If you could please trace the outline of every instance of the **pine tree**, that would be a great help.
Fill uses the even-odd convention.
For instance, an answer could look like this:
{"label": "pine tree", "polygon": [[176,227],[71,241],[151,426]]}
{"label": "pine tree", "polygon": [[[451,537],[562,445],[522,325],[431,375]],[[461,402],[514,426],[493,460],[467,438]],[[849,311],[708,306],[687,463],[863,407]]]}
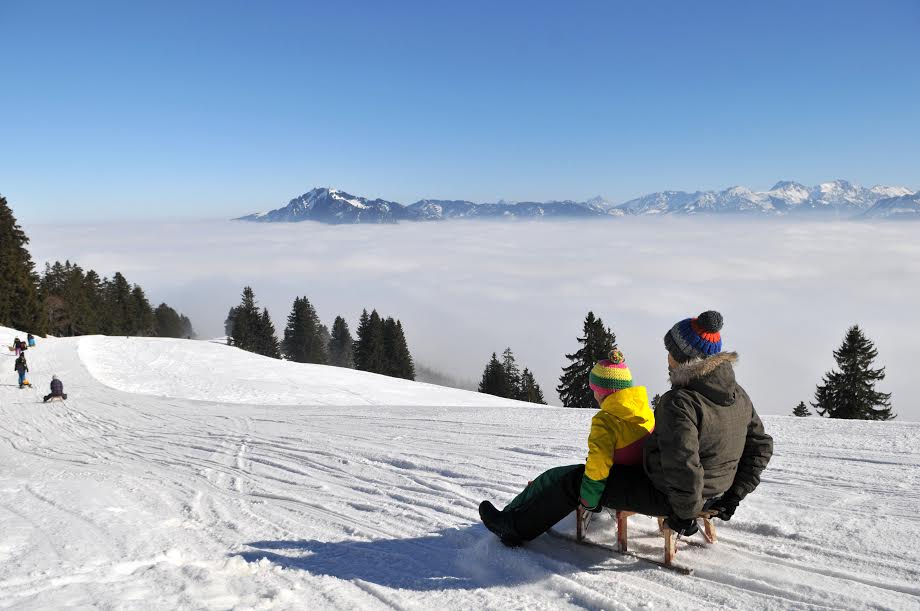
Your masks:
{"label": "pine tree", "polygon": [[354,362],[353,339],[351,335],[346,321],[341,316],[337,316],[333,324],[332,330],[328,346],[329,364],[336,366],[348,368],[354,368]]}
{"label": "pine tree", "polygon": [[154,332],[155,324],[155,319],[153,310],[142,288],[138,285],[134,285],[131,294],[131,303],[130,310],[131,314],[129,334],[139,336],[149,336]]}
{"label": "pine tree", "polygon": [[256,348],[255,352],[261,355],[277,359],[281,358],[280,344],[276,336],[276,331],[266,307],[258,319],[256,335]]}
{"label": "pine tree", "polygon": [[326,341],[321,332],[319,320],[315,310],[307,297],[297,297],[294,301],[291,313],[288,318],[281,347],[285,358],[294,362],[325,364],[328,359],[326,351]]}
{"label": "pine tree", "polygon": [[46,319],[39,295],[39,278],[35,271],[31,256],[26,247],[29,241],[25,233],[18,224],[5,198],[0,195],[0,324],[35,334],[43,333]]}
{"label": "pine tree", "polygon": [[501,360],[507,383],[508,388],[512,389],[509,398],[516,398],[521,394],[522,380],[520,369],[517,364],[513,352],[509,346],[503,352]]}
{"label": "pine tree", "polygon": [[652,398],[650,402],[651,408],[654,412],[656,410],[659,404],[661,399],[661,395],[657,393],[652,397]]}
{"label": "pine tree", "polygon": [[807,417],[811,415],[804,402],[800,400],[800,402],[794,409],[792,413],[794,416],[801,417]]}
{"label": "pine tree", "polygon": [[158,337],[168,337],[175,338],[182,337],[182,327],[179,315],[175,310],[162,302],[154,311],[154,317],[155,321],[154,328],[154,334]]}
{"label": "pine tree", "polygon": [[412,380],[416,379],[414,365],[407,344],[401,322],[389,316],[383,323],[383,344],[384,348],[382,373],[389,376]]}
{"label": "pine tree", "polygon": [[364,309],[357,332],[358,336],[355,345],[355,369],[377,373],[384,373],[385,366],[384,347],[384,324],[376,310],[372,311],[369,316]]}
{"label": "pine tree", "polygon": [[493,352],[492,357],[485,367],[478,390],[479,392],[505,398],[510,397],[515,390],[508,385],[508,379],[502,364],[498,359],[496,353]]}
{"label": "pine tree", "polygon": [[833,353],[840,371],[830,371],[823,377],[823,383],[816,388],[815,400],[811,405],[819,415],[832,418],[874,420],[890,420],[895,418],[890,403],[891,393],[883,393],[875,391],[875,384],[885,379],[885,368],[872,369],[871,365],[877,356],[877,352],[872,341],[867,338],[857,324],[849,328],[840,348]]}
{"label": "pine tree", "polygon": [[154,334],[159,337],[181,338],[194,336],[194,332],[192,328],[191,321],[185,316],[178,313],[171,307],[162,302],[154,311]]}
{"label": "pine tree", "polygon": [[131,286],[126,279],[120,272],[116,272],[111,281],[105,282],[104,291],[105,314],[103,332],[108,335],[130,335],[133,327],[134,305]]}
{"label": "pine tree", "polygon": [[596,407],[589,385],[589,372],[597,361],[608,357],[615,344],[615,336],[599,317],[595,317],[593,312],[589,312],[584,322],[583,336],[576,339],[582,346],[576,353],[564,355],[572,362],[564,368],[557,391],[564,406],[576,408],[592,408]]}
{"label": "pine tree", "polygon": [[247,286],[243,291],[241,302],[237,307],[230,311],[234,313],[232,321],[232,332],[227,343],[248,351],[257,352],[259,334],[260,316],[256,303],[253,290]]}
{"label": "pine tree", "polygon": [[519,390],[515,398],[522,401],[540,404],[546,404],[541,388],[537,383],[531,371],[526,366],[521,375],[521,382]]}
{"label": "pine tree", "polygon": [[194,339],[197,335],[190,320],[187,316],[180,314],[180,322],[182,330],[182,334],[180,337],[184,336],[189,339]]}

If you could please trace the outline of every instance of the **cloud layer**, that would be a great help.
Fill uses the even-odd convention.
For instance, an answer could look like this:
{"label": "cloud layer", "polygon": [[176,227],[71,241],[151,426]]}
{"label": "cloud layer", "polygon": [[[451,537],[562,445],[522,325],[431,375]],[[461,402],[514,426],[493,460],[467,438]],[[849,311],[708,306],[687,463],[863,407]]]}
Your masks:
{"label": "cloud layer", "polygon": [[637,379],[655,393],[667,389],[662,335],[677,320],[711,308],[723,312],[725,346],[740,351],[739,377],[762,413],[788,414],[799,400],[809,400],[849,325],[858,322],[877,343],[880,364],[887,366],[888,378],[881,387],[891,392],[900,419],[920,420],[920,407],[911,384],[920,326],[920,225],[904,224],[751,222],[704,219],[624,219],[607,221],[497,223],[461,222],[383,226],[269,225],[232,222],[71,226],[26,225],[36,262],[69,259],[107,276],[118,270],[147,289],[151,301],[165,301],[190,316],[201,336],[221,336],[223,320],[245,284],[252,285],[261,304],[268,307],[280,332],[294,296],[308,295],[327,324],[339,313],[354,327],[363,306],[402,319],[415,358],[456,378],[478,378],[490,354],[511,345],[522,364],[534,370],[549,399],[567,353],[574,351],[584,315],[591,309],[613,327]]}

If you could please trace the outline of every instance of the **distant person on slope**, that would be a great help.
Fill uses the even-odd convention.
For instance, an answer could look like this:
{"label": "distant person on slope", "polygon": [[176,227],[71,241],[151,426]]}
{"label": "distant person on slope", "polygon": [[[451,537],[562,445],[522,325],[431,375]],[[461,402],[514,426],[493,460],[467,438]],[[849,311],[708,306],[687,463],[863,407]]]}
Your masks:
{"label": "distant person on slope", "polygon": [[27,336],[27,343],[29,348],[34,347],[36,346],[36,342],[34,337],[30,332]]}
{"label": "distant person on slope", "polygon": [[50,385],[51,393],[47,395],[43,398],[43,402],[46,403],[53,398],[60,398],[66,400],[68,396],[63,391],[63,382],[55,375],[53,375]]}
{"label": "distant person on slope", "polygon": [[26,374],[29,370],[24,353],[20,353],[14,364],[14,369],[18,374],[18,380],[19,388],[22,389],[26,383]]}
{"label": "distant person on slope", "polygon": [[598,362],[589,374],[589,385],[601,410],[593,417],[588,441],[587,463],[553,468],[541,474],[500,512],[488,501],[482,501],[479,509],[482,522],[507,545],[514,546],[537,537],[574,510],[580,503],[586,510],[599,511],[606,505],[639,511],[655,513],[663,504],[662,495],[652,487],[642,469],[643,445],[655,426],[655,417],[650,407],[646,388],[633,385],[632,376],[622,352],[615,348],[609,358]]}
{"label": "distant person on slope", "polygon": [[17,357],[20,355],[22,347],[22,342],[17,336],[14,340],[13,347],[15,354]]}

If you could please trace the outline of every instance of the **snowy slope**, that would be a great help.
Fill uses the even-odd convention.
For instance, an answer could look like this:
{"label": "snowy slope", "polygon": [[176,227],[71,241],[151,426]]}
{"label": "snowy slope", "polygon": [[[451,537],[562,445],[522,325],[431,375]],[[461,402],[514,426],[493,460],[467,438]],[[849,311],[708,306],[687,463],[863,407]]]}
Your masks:
{"label": "snowy slope", "polygon": [[[762,485],[730,523],[720,525],[718,546],[684,548],[678,560],[697,569],[687,578],[624,557],[546,537],[523,549],[508,550],[477,523],[476,507],[483,497],[506,503],[524,483],[546,467],[581,461],[591,412],[523,406],[478,395],[360,374],[265,361],[230,348],[199,341],[96,338],[44,340],[29,353],[36,390],[13,387],[10,355],[0,393],[0,607],[8,608],[313,609],[645,608],[706,609],[920,608],[920,574],[916,553],[920,491],[920,423],[831,422],[817,419],[765,418],[777,452]],[[66,405],[38,403],[53,372],[64,379],[70,398]],[[633,518],[636,550],[658,553],[652,522]],[[0,328],[0,342],[8,346],[14,332]],[[557,528],[572,531],[571,519]]]}

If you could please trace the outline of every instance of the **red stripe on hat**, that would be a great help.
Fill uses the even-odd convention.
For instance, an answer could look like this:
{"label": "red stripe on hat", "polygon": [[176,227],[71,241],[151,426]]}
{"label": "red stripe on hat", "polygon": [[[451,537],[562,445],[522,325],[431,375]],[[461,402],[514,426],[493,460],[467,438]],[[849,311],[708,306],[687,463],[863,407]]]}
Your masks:
{"label": "red stripe on hat", "polygon": [[708,342],[716,343],[722,340],[719,332],[707,332],[698,325],[697,318],[691,318],[691,327],[696,334]]}

